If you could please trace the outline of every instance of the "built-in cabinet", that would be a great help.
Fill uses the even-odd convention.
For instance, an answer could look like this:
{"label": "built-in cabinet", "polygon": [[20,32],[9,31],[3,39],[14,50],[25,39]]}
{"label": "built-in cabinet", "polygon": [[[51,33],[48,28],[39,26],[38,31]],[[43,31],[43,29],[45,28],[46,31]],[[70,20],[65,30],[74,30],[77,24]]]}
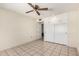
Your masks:
{"label": "built-in cabinet", "polygon": [[51,21],[47,21],[49,20],[53,19],[52,20],[54,19],[52,17],[47,20],[45,20],[44,25],[44,41],[55,42],[56,43],[68,45],[68,32],[67,27],[68,29],[68,22],[67,24],[68,20],[67,14],[63,14],[56,17],[61,20],[58,20],[58,23],[54,23]]}

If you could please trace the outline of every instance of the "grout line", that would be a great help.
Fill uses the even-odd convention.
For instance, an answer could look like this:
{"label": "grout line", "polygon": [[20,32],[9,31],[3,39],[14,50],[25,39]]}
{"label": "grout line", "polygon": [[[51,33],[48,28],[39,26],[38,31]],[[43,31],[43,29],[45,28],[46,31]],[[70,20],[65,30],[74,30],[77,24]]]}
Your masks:
{"label": "grout line", "polygon": [[6,50],[4,51],[7,55],[5,56],[9,56],[8,52]]}
{"label": "grout line", "polygon": [[62,45],[60,50],[59,57],[61,54],[61,52],[63,48]]}
{"label": "grout line", "polygon": [[67,47],[68,49],[67,48],[68,52],[67,51],[68,54],[67,55],[69,56],[69,47]]}
{"label": "grout line", "polygon": [[56,44],[53,49],[52,53],[50,54],[53,54],[57,46],[57,44]]}
{"label": "grout line", "polygon": [[16,47],[14,50],[17,54],[18,56],[22,56],[17,52]]}

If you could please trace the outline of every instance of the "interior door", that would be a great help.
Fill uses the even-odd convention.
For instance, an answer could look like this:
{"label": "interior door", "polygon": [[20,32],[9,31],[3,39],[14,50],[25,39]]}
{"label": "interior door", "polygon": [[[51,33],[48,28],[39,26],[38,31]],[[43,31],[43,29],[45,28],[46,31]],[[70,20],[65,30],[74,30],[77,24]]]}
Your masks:
{"label": "interior door", "polygon": [[67,45],[68,44],[67,33],[67,24],[59,24],[55,25],[55,37],[54,42],[62,44],[66,44]]}
{"label": "interior door", "polygon": [[68,43],[67,38],[67,34],[65,33],[55,33],[55,41],[53,41],[60,44],[64,44],[67,45]]}
{"label": "interior door", "polygon": [[50,22],[46,22],[48,23],[44,23],[44,41],[54,42],[54,25]]}

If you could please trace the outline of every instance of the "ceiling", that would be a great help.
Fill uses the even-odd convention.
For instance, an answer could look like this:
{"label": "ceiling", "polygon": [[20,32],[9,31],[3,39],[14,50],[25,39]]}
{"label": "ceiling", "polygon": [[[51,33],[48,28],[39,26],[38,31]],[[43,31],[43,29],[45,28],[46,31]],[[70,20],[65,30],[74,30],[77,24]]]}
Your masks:
{"label": "ceiling", "polygon": [[[48,7],[50,9],[47,11],[39,11],[41,14],[40,18],[41,16],[42,18],[47,17],[53,15],[58,14],[69,11],[79,9],[79,3],[33,3],[33,5],[37,4],[38,5],[42,8],[43,7]],[[32,12],[27,14],[24,12],[31,10],[32,10],[32,6],[31,8],[27,3],[0,3],[0,7],[3,8],[14,11],[18,13],[20,13],[24,15],[27,15],[33,17],[40,17],[34,12]]]}

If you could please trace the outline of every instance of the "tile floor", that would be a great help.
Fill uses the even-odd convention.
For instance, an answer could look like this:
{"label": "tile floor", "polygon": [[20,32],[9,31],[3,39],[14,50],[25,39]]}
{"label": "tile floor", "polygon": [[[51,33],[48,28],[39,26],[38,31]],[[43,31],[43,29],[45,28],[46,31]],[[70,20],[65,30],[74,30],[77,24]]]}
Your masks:
{"label": "tile floor", "polygon": [[36,40],[34,41],[33,41],[29,43],[24,44],[13,48],[7,49],[3,51],[0,51],[0,56],[77,56],[78,55],[77,52],[76,48],[69,47],[64,45],[57,44],[55,43],[45,42],[41,40]]}

